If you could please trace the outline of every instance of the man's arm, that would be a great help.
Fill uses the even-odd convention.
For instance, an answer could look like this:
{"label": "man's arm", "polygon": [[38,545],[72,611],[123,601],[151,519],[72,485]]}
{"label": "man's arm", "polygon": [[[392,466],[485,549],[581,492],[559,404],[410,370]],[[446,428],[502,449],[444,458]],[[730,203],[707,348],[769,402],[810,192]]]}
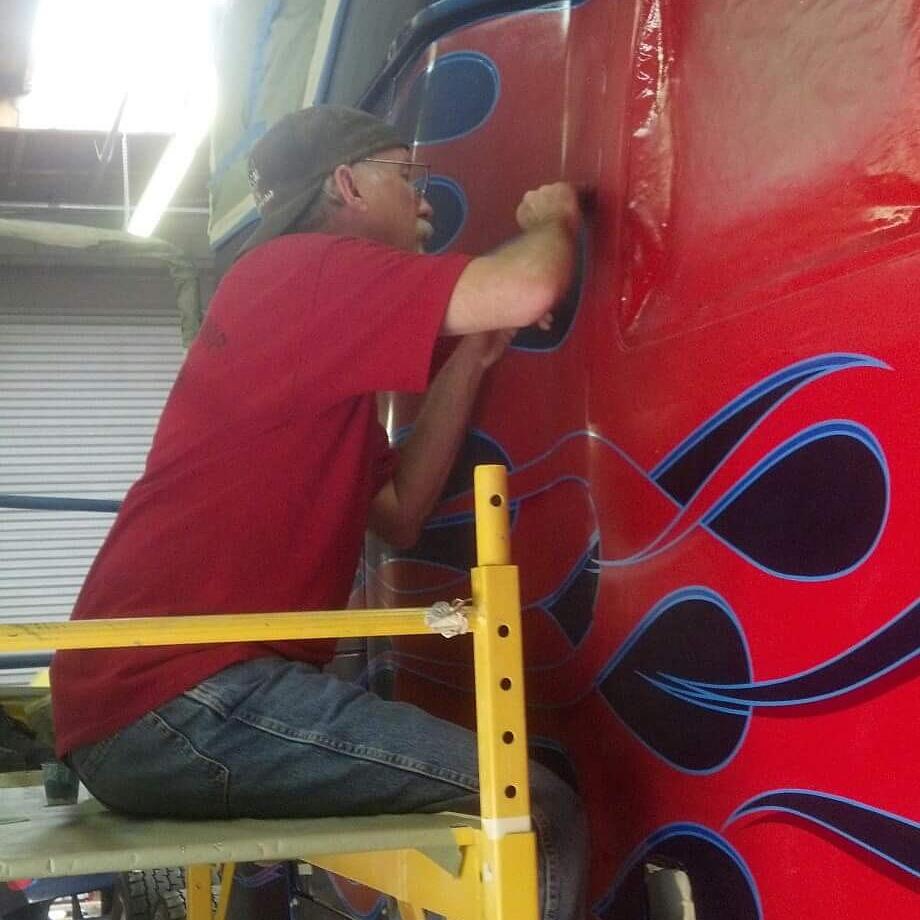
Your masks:
{"label": "man's arm", "polygon": [[466,334],[495,329],[518,328],[537,322],[565,295],[574,271],[576,237],[581,224],[582,216],[576,191],[567,183],[554,183],[529,192],[523,198],[515,216],[523,233],[497,250],[472,260],[460,276],[447,307],[442,333],[448,335]]}
{"label": "man's arm", "polygon": [[400,462],[394,477],[381,490],[372,502],[368,525],[373,532],[396,547],[407,548],[417,542],[422,526],[439,498],[463,437],[483,374],[501,356],[514,333],[514,329],[468,336],[462,340],[431,383],[411,435],[400,448]]}
{"label": "man's arm", "polygon": [[575,242],[582,219],[577,193],[568,183],[556,183],[526,193],[515,215],[522,234],[494,252],[471,261],[458,280],[447,307],[442,334],[466,336],[432,382],[410,437],[400,449],[400,465],[394,477],[373,499],[368,527],[395,547],[410,547],[417,541],[422,526],[439,497],[461,443],[484,371],[501,356],[517,328],[537,322],[546,329],[550,318],[546,316],[567,291],[574,271]]}

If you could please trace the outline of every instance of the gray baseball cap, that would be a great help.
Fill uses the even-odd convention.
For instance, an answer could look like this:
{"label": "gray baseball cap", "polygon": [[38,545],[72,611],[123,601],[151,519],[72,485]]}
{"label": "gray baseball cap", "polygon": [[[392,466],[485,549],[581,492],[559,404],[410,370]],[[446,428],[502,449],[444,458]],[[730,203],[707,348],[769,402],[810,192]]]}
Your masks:
{"label": "gray baseball cap", "polygon": [[253,146],[249,162],[249,181],[262,221],[240,250],[240,254],[290,230],[320,196],[325,180],[339,164],[356,162],[377,152],[396,147],[411,147],[410,143],[394,127],[363,111],[336,105],[318,105],[285,115]]}

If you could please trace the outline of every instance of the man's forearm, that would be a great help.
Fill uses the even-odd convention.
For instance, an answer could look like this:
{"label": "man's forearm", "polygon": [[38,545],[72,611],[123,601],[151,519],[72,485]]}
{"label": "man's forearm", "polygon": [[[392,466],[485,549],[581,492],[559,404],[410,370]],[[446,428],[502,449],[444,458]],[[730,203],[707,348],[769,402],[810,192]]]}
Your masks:
{"label": "man's forearm", "polygon": [[411,434],[400,449],[400,462],[394,478],[375,500],[370,521],[370,527],[387,540],[406,546],[414,543],[422,525],[439,498],[465,433],[482,377],[497,348],[494,335],[476,335],[462,340],[431,383]]}
{"label": "man's forearm", "polygon": [[583,221],[576,188],[563,181],[526,192],[515,214],[521,234],[496,250],[473,259],[460,275],[449,302],[442,328],[442,335],[466,334],[509,327],[522,327],[538,321],[564,296],[574,272],[577,238]]}
{"label": "man's forearm", "polygon": [[533,227],[489,253],[472,260],[460,276],[453,292],[441,331],[445,335],[465,334],[507,326],[522,327],[534,323],[563,297],[570,283],[575,263],[576,231],[563,221],[552,220]]}

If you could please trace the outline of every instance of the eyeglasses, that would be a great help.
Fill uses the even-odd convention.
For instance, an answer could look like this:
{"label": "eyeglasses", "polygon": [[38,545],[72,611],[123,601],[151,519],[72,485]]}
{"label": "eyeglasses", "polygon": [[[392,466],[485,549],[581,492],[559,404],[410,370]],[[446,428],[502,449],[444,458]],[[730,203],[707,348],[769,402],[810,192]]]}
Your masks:
{"label": "eyeglasses", "polygon": [[411,161],[376,158],[364,158],[363,162],[388,164],[402,166],[408,169],[406,180],[414,189],[417,197],[421,199],[426,195],[430,181],[430,165]]}

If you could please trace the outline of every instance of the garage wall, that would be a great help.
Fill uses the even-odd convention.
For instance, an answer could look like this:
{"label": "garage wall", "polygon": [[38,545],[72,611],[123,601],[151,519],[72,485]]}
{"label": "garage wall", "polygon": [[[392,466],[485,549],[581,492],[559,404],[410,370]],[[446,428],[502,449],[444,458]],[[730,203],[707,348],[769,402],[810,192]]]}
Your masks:
{"label": "garage wall", "polygon": [[[180,342],[174,288],[167,274],[110,273],[97,270],[0,266],[3,277],[0,287],[0,493],[76,498],[119,499],[141,472],[156,422],[184,355]],[[0,509],[0,619],[66,619],[86,573],[115,516],[110,514]],[[0,670],[0,683],[23,682],[27,673]]]}

